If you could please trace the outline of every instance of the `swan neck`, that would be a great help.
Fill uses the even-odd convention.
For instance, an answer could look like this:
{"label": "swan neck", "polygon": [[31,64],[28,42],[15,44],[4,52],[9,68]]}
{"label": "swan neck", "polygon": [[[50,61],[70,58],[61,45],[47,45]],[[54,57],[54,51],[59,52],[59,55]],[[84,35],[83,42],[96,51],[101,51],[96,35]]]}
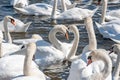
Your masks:
{"label": "swan neck", "polygon": [[[27,45],[26,54],[25,54],[24,67],[23,71],[25,76],[29,76],[33,74],[31,73],[33,73],[31,68],[32,66],[32,62],[33,56],[36,50],[36,48],[35,43],[31,43]],[[32,46],[33,45],[35,46]]]}
{"label": "swan neck", "polygon": [[67,59],[67,60],[71,61],[71,59],[74,60],[72,59],[73,57],[75,58],[79,56],[77,56],[75,57],[75,55],[78,47],[79,39],[79,31],[77,27],[75,26],[73,30],[74,38],[72,47],[68,55],[67,57],[66,55]]}
{"label": "swan neck", "polygon": [[52,29],[49,33],[48,37],[50,42],[52,43],[52,45],[58,49],[59,49],[60,45],[61,47],[61,43],[56,37],[57,32],[59,32],[59,31],[55,29]]}
{"label": "swan neck", "polygon": [[101,18],[102,16],[101,21],[100,23],[104,23],[105,21],[105,17],[107,9],[107,3],[108,1],[107,0],[103,0],[102,3],[102,11],[101,9],[102,13],[102,14]]}
{"label": "swan neck", "polygon": [[102,71],[103,78],[106,79],[110,74],[112,70],[112,62],[108,55],[106,55],[106,57],[105,55],[103,59],[102,59],[105,65],[104,69]]}
{"label": "swan neck", "polygon": [[0,38],[0,58],[2,58],[4,56],[2,50],[2,38]]}
{"label": "swan neck", "polygon": [[116,61],[115,67],[113,73],[113,80],[118,80],[119,76],[120,66],[120,53],[118,51],[117,55],[118,53],[117,59],[117,63]]}
{"label": "swan neck", "polygon": [[62,10],[63,8],[63,12],[67,10],[65,2],[65,0],[61,0],[61,3],[63,7]]}
{"label": "swan neck", "polygon": [[5,34],[4,32],[5,36],[5,41],[9,43],[12,43],[12,39],[8,29],[7,23],[8,21],[6,17],[4,19],[4,28]]}
{"label": "swan neck", "polygon": [[93,26],[93,22],[91,17],[89,17],[85,19],[85,22],[88,35],[89,39],[89,46],[88,44],[89,50],[93,50],[97,49],[97,43],[95,33]]}
{"label": "swan neck", "polygon": [[51,18],[53,19],[57,18],[56,17],[57,6],[58,0],[54,0],[53,8]]}

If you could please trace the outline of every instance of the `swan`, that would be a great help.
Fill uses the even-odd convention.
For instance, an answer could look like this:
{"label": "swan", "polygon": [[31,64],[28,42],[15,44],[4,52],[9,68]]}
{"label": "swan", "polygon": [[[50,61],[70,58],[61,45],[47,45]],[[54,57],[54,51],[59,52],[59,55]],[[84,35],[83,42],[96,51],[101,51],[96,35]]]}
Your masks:
{"label": "swan", "polygon": [[12,43],[12,39],[8,30],[7,23],[7,22],[11,22],[14,26],[15,25],[15,21],[13,17],[9,16],[5,16],[4,19],[4,23],[3,21],[5,32],[5,41],[7,42],[2,42],[3,40],[3,38],[0,38],[1,39],[1,43],[0,48],[1,46],[2,54],[1,53],[0,57],[2,57],[6,55],[10,54],[19,50],[21,50],[22,46],[20,44],[20,46],[13,44]]}
{"label": "swan", "polygon": [[[107,51],[100,49],[96,49],[98,50],[94,50],[91,52],[90,53],[88,57],[89,58],[88,61],[89,65],[88,65],[81,59],[77,59],[79,60],[74,61],[74,63],[72,63],[70,71],[70,73],[67,80],[112,80],[111,74],[112,70],[112,63],[110,58],[107,53]],[[91,64],[89,63],[92,62]],[[93,61],[90,61],[91,60]]]}
{"label": "swan", "polygon": [[103,0],[103,4],[102,13],[102,17],[100,23],[102,24],[96,23],[96,25],[99,31],[103,36],[105,38],[109,38],[115,42],[119,43],[120,41],[120,32],[119,34],[120,30],[119,28],[120,24],[120,22],[119,24],[120,19],[114,20],[108,21],[110,22],[105,22],[105,18],[107,6],[107,0]]}
{"label": "swan", "polygon": [[[18,19],[14,18],[16,25],[15,26],[9,22],[7,23],[9,31],[10,32],[26,32],[28,28],[32,22],[29,22],[25,24],[21,21]],[[0,25],[0,30],[5,31],[4,28],[4,22],[3,24],[4,20],[3,19],[0,23],[1,27]],[[11,15],[11,17],[12,17],[12,16]]]}
{"label": "swan", "polygon": [[[50,43],[45,41],[46,40],[40,39],[42,40],[38,40],[36,43],[37,47],[37,50],[35,56],[35,61],[39,66],[40,64],[41,69],[44,69],[54,64],[59,64],[57,63],[62,62],[66,55],[67,54],[65,54],[61,51],[57,49]],[[60,31],[58,32],[62,32],[65,36],[67,32],[67,28],[64,26],[60,27],[62,26],[57,26],[57,25],[53,27],[57,30],[58,27],[59,29],[64,27],[64,30],[62,31]]]}
{"label": "swan", "polygon": [[82,20],[87,17],[92,16],[93,16],[96,11],[98,8],[98,7],[92,11],[88,9],[84,9],[76,7],[68,10],[66,8],[64,0],[63,1],[63,5],[64,7],[63,8],[64,12],[63,12],[58,15],[56,15],[57,5],[58,0],[54,0],[53,10],[52,13],[51,18],[53,23],[56,23],[56,20],[59,20],[68,21],[66,20],[70,21],[70,20],[74,21],[72,20],[77,21],[75,20],[79,21]]}
{"label": "swan", "polygon": [[112,47],[112,51],[109,53],[115,52],[113,53],[117,54],[117,60],[115,64],[115,66],[112,76],[113,76],[113,80],[120,80],[119,74],[120,70],[119,71],[120,67],[120,57],[119,59],[120,55],[120,44],[114,44]]}
{"label": "swan", "polygon": [[[120,16],[119,12],[120,14],[120,9],[114,10],[113,10],[106,12],[107,10],[108,0],[103,0],[102,7],[102,14],[101,23],[104,23],[106,21],[104,20],[109,21],[119,19],[120,19]],[[102,0],[100,0],[99,4],[101,1]]]}
{"label": "swan", "polygon": [[[29,76],[34,79],[36,78],[37,80],[40,79],[38,80],[42,79],[40,80],[46,80],[46,78],[43,72],[40,71],[37,66],[35,62],[32,61],[33,56],[36,50],[36,46],[35,43],[29,43],[27,46],[26,50],[26,54],[25,56],[23,55],[15,55],[7,56],[3,58],[0,59],[0,71],[1,69],[0,75],[0,79],[3,80],[10,80],[18,77],[19,76],[23,77],[24,80],[24,78],[28,80],[29,79]],[[23,67],[24,65],[24,69]],[[28,76],[28,79],[27,78]]]}
{"label": "swan", "polygon": [[23,7],[28,6],[29,2],[28,0],[11,0],[10,5],[18,7]]}
{"label": "swan", "polygon": [[[67,55],[70,51],[72,46],[72,44],[73,40],[71,43],[62,42],[56,38],[56,36],[57,32],[61,32],[62,34],[63,30],[65,32],[67,28],[65,25],[57,25],[57,27],[55,27],[50,31],[48,36],[49,40],[53,46],[57,49],[61,51],[65,54]],[[68,35],[67,34],[65,35],[67,40],[69,39]],[[58,29],[58,27],[59,27],[59,28]]]}
{"label": "swan", "polygon": [[[31,4],[27,6],[26,6],[23,8],[14,7],[17,12],[25,15],[45,15],[46,17],[46,15],[49,16],[50,16],[52,12],[52,8],[54,8],[50,5],[45,3],[34,3],[36,4]],[[59,14],[59,10],[56,10],[56,14]]]}
{"label": "swan", "polygon": [[[69,9],[73,8],[82,0],[74,1],[73,5],[70,0],[65,0],[65,4],[68,10]],[[62,3],[63,0],[58,0],[57,5],[58,9],[62,9],[62,4],[59,3]],[[49,4],[52,5],[54,5],[54,0],[51,0]]]}

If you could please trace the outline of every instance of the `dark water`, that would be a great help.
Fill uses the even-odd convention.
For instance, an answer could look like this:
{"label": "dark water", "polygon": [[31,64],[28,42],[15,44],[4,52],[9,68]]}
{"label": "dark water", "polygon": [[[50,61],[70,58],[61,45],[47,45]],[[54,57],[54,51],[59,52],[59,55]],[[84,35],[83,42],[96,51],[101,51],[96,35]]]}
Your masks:
{"label": "dark water", "polygon": [[[44,39],[48,41],[48,34],[50,30],[51,30],[53,26],[50,24],[49,17],[43,16],[26,16],[21,14],[17,14],[13,8],[8,4],[10,4],[10,0],[0,0],[0,20],[2,20],[6,15],[10,15],[21,20],[25,23],[29,21],[32,21],[32,23],[29,28],[27,32],[25,33],[11,33],[13,39],[28,38],[30,38],[32,34],[37,34],[41,35]],[[65,67],[63,65],[61,69],[49,70],[45,70],[44,72],[49,76],[53,79],[51,80],[66,80],[69,73],[69,71],[70,67]],[[86,30],[84,26],[85,25],[78,25],[79,30],[80,34],[80,40],[78,49],[77,54],[80,54],[84,46],[88,44],[88,38]],[[100,48],[109,49],[114,42],[109,39],[103,39],[102,35],[100,35],[100,34],[96,27],[94,26],[96,36],[97,40],[98,48]],[[30,0],[30,3],[43,2],[49,3],[48,2],[48,0]],[[99,21],[100,18],[101,17],[96,14],[95,15],[93,18],[94,23],[95,21]],[[120,8],[120,5],[112,7],[108,6],[108,8],[109,10],[116,9]],[[59,34],[60,35],[57,35],[61,41],[66,41],[63,36]],[[74,39],[73,38],[73,35],[70,35],[70,40]],[[100,12],[100,11],[101,10],[97,11]]]}

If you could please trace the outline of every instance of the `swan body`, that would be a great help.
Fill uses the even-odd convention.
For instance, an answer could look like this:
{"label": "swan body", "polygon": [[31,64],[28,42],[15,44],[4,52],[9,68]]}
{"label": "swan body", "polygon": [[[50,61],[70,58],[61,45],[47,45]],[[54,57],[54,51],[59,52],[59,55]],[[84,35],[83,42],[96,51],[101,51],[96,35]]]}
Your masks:
{"label": "swan body", "polygon": [[[38,78],[42,80],[46,80],[44,73],[39,70],[35,62],[32,61],[33,56],[36,50],[36,48],[35,44],[31,43],[27,45],[27,48],[25,52],[26,52],[25,56],[23,55],[13,55],[5,57],[0,59],[0,65],[1,63],[0,70],[1,70],[0,75],[0,79],[3,80],[10,80],[18,77],[19,76],[24,76],[22,75],[30,76],[28,79],[33,76],[33,79],[35,79],[35,76],[37,80]],[[16,64],[18,65],[15,65]]]}
{"label": "swan body", "polygon": [[[50,5],[43,3],[34,3],[36,4],[32,4],[27,6],[23,8],[20,8],[14,7],[18,12],[23,14],[26,15],[51,15],[52,11],[52,8],[54,8]],[[59,14],[59,11],[57,9],[57,14]]]}
{"label": "swan body", "polygon": [[120,9],[116,9],[118,10],[114,10],[107,12],[105,17],[107,21],[116,20],[116,19],[120,19],[120,15],[119,12],[120,14]]}
{"label": "swan body", "polygon": [[[14,17],[14,19],[16,23],[16,25],[15,26],[9,22],[8,21],[7,26],[9,30],[9,32],[26,32],[31,23],[32,22],[29,22],[25,24],[21,21],[19,19],[15,19]],[[0,23],[1,24],[0,29],[0,30],[5,31],[4,28],[3,21],[4,23],[3,19]]]}
{"label": "swan body", "polygon": [[90,10],[87,9],[77,8],[78,7],[74,8],[68,10],[64,12],[59,15],[58,15],[57,19],[69,19],[78,20],[82,20],[87,17],[93,16],[94,12]]}
{"label": "swan body", "polygon": [[119,30],[120,22],[119,24],[120,20],[113,20],[109,22],[107,22],[101,25],[97,23],[96,24],[100,33],[102,34],[104,38],[109,38],[118,43],[120,43],[120,28]]}
{"label": "swan body", "polygon": [[28,6],[29,2],[28,0],[11,0],[10,5],[12,5],[18,7],[23,7]]}
{"label": "swan body", "polygon": [[2,53],[3,51],[2,56],[6,56],[11,55],[11,54],[16,52],[20,50],[21,50],[22,46],[21,45],[19,46],[14,44],[6,43],[2,43],[2,47],[1,45],[2,49]]}
{"label": "swan body", "polygon": [[35,56],[35,62],[39,65],[41,65],[39,66],[43,69],[48,67],[52,65],[57,63],[62,62],[65,57],[65,54],[59,50],[55,48],[49,43],[43,40],[40,40],[36,42],[37,48],[37,50]]}

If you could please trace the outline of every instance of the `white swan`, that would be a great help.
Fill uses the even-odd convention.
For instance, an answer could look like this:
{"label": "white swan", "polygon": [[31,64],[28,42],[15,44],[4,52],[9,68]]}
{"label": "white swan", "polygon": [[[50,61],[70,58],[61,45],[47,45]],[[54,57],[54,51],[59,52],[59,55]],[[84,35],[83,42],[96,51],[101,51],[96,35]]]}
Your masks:
{"label": "white swan", "polygon": [[[32,22],[29,22],[25,24],[21,21],[18,19],[14,18],[16,25],[14,25],[9,22],[7,24],[9,31],[10,32],[26,32],[31,23]],[[3,24],[4,20],[3,19],[0,23],[1,27],[0,25],[0,30],[4,31],[4,22]]]}
{"label": "white swan", "polygon": [[[44,41],[46,40],[40,39],[42,40],[38,40],[36,43],[37,47],[37,50],[35,56],[35,62],[39,65],[40,65],[41,68],[44,69],[52,65],[57,63],[58,65],[58,63],[63,61],[66,55],[66,54],[59,50],[54,47],[53,46],[53,45],[48,42]],[[67,28],[64,26],[60,27],[62,26],[56,26],[55,25],[56,31],[58,27],[59,29],[64,27],[64,30],[61,32],[65,35],[67,32]]]}
{"label": "white swan", "polygon": [[70,20],[74,21],[72,20],[77,21],[75,20],[79,21],[82,20],[87,17],[93,16],[96,11],[98,8],[98,7],[92,11],[93,10],[84,9],[76,7],[68,10],[66,10],[66,6],[64,2],[64,0],[63,1],[64,12],[60,13],[62,14],[56,15],[57,4],[58,0],[54,0],[54,4],[53,7],[54,5],[52,13],[51,18],[55,24],[56,22],[56,20],[59,20],[68,21],[66,20],[70,21]]}
{"label": "white swan", "polygon": [[112,39],[114,41],[118,43],[120,43],[120,28],[119,30],[120,22],[119,24],[120,19],[114,20],[108,21],[110,22],[105,22],[105,18],[107,6],[107,0],[103,0],[103,5],[102,12],[101,25],[100,25],[96,23],[97,26],[99,31],[103,36],[103,37]]}
{"label": "white swan", "polygon": [[[120,15],[119,12],[120,14],[120,9],[114,10],[113,10],[106,12],[107,10],[108,0],[103,0],[102,5],[102,16],[101,23],[104,23],[106,21],[104,20],[109,21],[119,19],[120,19]],[[101,0],[100,1],[101,3]]]}
{"label": "white swan", "polygon": [[11,0],[10,5],[18,7],[23,7],[28,6],[29,2],[28,0]]}
{"label": "white swan", "polygon": [[89,58],[91,58],[93,62],[94,63],[92,63],[87,66],[87,65],[83,60],[79,59],[75,61],[73,62],[75,63],[72,63],[70,71],[70,73],[67,80],[112,80],[111,74],[112,70],[112,64],[111,60],[108,55],[106,51],[99,49],[95,50],[94,50],[89,54]]}
{"label": "white swan", "polygon": [[[26,15],[51,15],[52,11],[52,7],[53,8],[51,5],[43,3],[34,3],[36,4],[31,4],[27,6],[26,6],[23,8],[14,7],[15,9],[16,10],[18,11],[16,12]],[[57,14],[59,14],[59,10],[56,10]]]}
{"label": "white swan", "polygon": [[[10,80],[19,76],[25,75],[26,76],[31,76],[31,79],[33,75],[33,80],[35,76],[37,79],[38,80],[38,78],[42,80],[46,80],[45,77],[45,75],[39,70],[37,66],[32,60],[34,54],[36,50],[36,46],[35,43],[31,43],[27,45],[27,48],[25,52],[26,52],[26,56],[22,55],[15,55],[7,56],[3,58],[0,59],[0,71],[1,69],[0,75],[0,79],[3,80]],[[24,65],[24,68],[23,67]],[[23,71],[24,70],[24,73]],[[23,78],[24,80],[24,77]]]}
{"label": "white swan", "polygon": [[112,77],[113,75],[113,80],[120,80],[119,74],[120,70],[120,44],[114,44],[112,47],[112,53],[113,51],[116,55],[117,53],[117,59],[115,65],[114,72],[113,70],[113,74]]}
{"label": "white swan", "polygon": [[15,21],[13,17],[9,16],[5,16],[4,19],[4,23],[3,21],[5,32],[5,41],[7,42],[2,42],[3,37],[2,39],[1,37],[1,43],[0,48],[1,46],[2,54],[1,53],[0,57],[10,54],[19,50],[21,50],[21,46],[22,48],[21,44],[20,46],[13,44],[12,43],[12,39],[8,30],[7,23],[7,22],[11,22],[14,26],[15,25]]}

